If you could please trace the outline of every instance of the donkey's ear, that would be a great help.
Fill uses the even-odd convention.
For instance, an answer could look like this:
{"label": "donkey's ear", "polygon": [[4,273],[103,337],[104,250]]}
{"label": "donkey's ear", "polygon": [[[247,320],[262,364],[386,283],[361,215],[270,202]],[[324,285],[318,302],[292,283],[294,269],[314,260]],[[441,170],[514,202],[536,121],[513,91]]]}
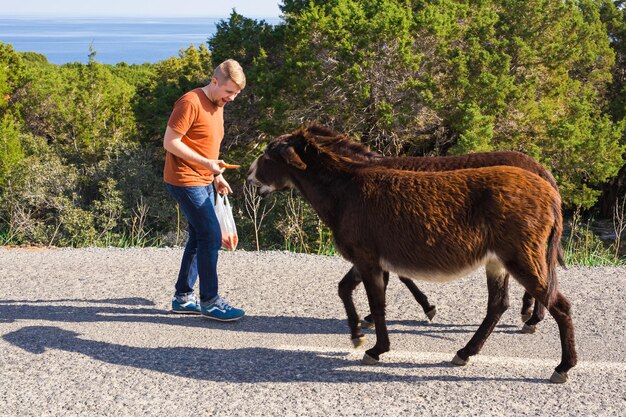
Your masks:
{"label": "donkey's ear", "polygon": [[295,151],[293,147],[289,146],[288,147],[284,147],[280,150],[280,154],[287,163],[301,170],[305,170],[307,166],[301,159]]}

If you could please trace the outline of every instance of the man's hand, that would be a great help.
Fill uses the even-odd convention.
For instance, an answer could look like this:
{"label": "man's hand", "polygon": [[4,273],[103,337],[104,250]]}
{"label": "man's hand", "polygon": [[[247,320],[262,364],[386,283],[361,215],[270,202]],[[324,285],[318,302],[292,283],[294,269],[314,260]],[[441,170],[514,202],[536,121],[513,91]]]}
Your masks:
{"label": "man's hand", "polygon": [[232,190],[228,183],[225,179],[223,175],[221,175],[214,178],[214,185],[217,192],[222,195],[227,195],[232,192]]}
{"label": "man's hand", "polygon": [[205,164],[202,164],[213,174],[220,174],[224,172],[226,168],[222,166],[224,165],[222,160],[213,160],[207,159]]}

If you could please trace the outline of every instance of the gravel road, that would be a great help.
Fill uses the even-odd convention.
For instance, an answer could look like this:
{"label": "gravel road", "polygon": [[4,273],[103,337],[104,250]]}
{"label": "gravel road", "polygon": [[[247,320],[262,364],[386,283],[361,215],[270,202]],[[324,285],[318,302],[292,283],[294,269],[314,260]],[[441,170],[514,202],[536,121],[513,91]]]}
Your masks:
{"label": "gravel road", "polygon": [[[350,265],[340,258],[275,252],[223,252],[220,256],[220,291],[233,305],[244,308],[248,315],[238,323],[219,323],[202,318],[168,314],[174,281],[182,254],[182,248],[144,249],[0,249],[0,416],[298,416],[472,416],[569,416],[625,416],[626,401],[626,268],[559,268],[560,287],[573,304],[579,362],[565,385],[549,384],[548,379],[561,356],[556,322],[548,316],[533,335],[519,333],[522,289],[514,281],[511,285],[511,306],[480,353],[465,368],[449,365],[456,351],[468,341],[485,314],[486,290],[484,274],[481,270],[450,284],[417,283],[439,310],[431,324],[401,283],[393,276],[389,287],[387,315],[392,351],[382,356],[379,366],[360,365],[364,349],[353,350],[343,309],[337,294],[337,284]],[[354,295],[360,312],[367,312],[365,293],[360,287]],[[372,347],[375,337],[370,331],[364,348]]]}

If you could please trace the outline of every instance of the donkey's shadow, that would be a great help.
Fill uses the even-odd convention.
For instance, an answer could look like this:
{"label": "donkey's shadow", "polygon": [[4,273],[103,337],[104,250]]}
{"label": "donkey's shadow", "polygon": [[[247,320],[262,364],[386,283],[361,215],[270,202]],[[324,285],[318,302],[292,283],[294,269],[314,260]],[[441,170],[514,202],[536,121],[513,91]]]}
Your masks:
{"label": "donkey's shadow", "polygon": [[342,353],[332,352],[319,353],[302,350],[296,351],[263,348],[215,349],[184,347],[165,347],[151,348],[128,346],[84,339],[78,333],[51,326],[29,326],[2,336],[3,340],[33,354],[44,354],[49,349],[78,353],[104,363],[154,371],[195,380],[238,383],[279,382],[317,382],[332,383],[361,382],[377,382],[474,381],[545,383],[542,379],[531,379],[466,377],[454,375],[399,375],[393,372],[385,372],[390,368],[453,368],[449,363],[418,364],[412,363],[392,363],[372,368],[359,364]]}

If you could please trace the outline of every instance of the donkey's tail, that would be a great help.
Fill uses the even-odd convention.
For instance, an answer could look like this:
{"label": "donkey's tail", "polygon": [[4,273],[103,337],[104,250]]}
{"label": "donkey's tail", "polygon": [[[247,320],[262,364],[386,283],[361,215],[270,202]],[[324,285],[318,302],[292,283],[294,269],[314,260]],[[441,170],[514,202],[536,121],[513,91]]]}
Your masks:
{"label": "donkey's tail", "polygon": [[[559,193],[559,188],[557,184],[556,180],[551,172],[542,166],[542,168],[540,176],[550,183],[553,189]],[[557,251],[557,258],[559,265],[565,268],[566,266],[564,256],[564,252],[561,240],[562,228],[560,233],[558,234]]]}
{"label": "donkey's tail", "polygon": [[564,257],[564,252],[560,236],[559,235],[559,240],[557,246],[557,260],[559,265],[564,268],[567,268]]}
{"label": "donkey's tail", "polygon": [[556,273],[556,269],[557,263],[561,264],[563,252],[562,254],[561,238],[563,230],[563,222],[560,202],[560,198],[553,203],[554,221],[548,241],[546,256],[548,272],[547,295],[548,307],[553,304],[558,288],[558,279]]}

